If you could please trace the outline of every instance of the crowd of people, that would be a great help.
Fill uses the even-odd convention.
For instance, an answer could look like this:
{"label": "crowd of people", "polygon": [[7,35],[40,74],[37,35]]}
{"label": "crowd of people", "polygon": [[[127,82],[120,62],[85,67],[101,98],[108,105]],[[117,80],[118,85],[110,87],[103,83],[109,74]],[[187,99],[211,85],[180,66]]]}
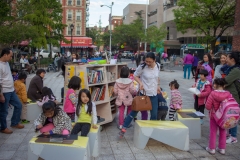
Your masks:
{"label": "crowd of people", "polygon": [[[77,76],[73,76],[69,82],[63,109],[59,108],[59,104],[51,89],[43,86],[43,79],[45,75],[45,70],[41,69],[37,70],[35,77],[31,81],[27,92],[26,87],[24,83],[27,77],[26,73],[21,73],[17,76],[11,74],[10,68],[8,62],[12,57],[12,51],[6,48],[2,50],[0,57],[0,84],[2,88],[0,95],[0,114],[1,132],[6,133],[13,133],[8,129],[6,120],[8,113],[9,104],[14,107],[11,123],[11,127],[19,128],[20,129],[25,127],[21,123],[30,123],[26,118],[26,111],[27,97],[42,107],[42,112],[34,122],[37,130],[46,135],[53,134],[77,134],[81,131],[81,136],[87,136],[91,128],[97,128],[97,116],[96,105],[91,99],[91,94],[89,90],[85,89],[81,89],[80,85],[82,80]],[[217,66],[214,73],[211,55],[205,54],[202,61],[199,61],[195,54],[193,57],[190,53],[184,58],[184,78],[190,79],[190,72],[193,68],[194,87],[198,89],[200,93],[195,95],[194,108],[204,114],[205,107],[209,111],[210,121],[210,130],[209,145],[205,148],[209,153],[213,154],[217,151],[222,154],[225,154],[226,143],[237,143],[237,126],[226,131],[218,126],[213,116],[219,108],[222,101],[228,98],[233,97],[238,104],[240,103],[239,92],[240,83],[238,81],[240,78],[239,57],[239,53],[232,52],[226,55],[222,53],[221,58],[221,64]],[[151,52],[145,55],[134,72],[126,66],[121,68],[120,75],[114,86],[114,92],[117,97],[115,102],[119,109],[119,123],[118,127],[120,130],[119,134],[121,138],[130,126],[132,121],[136,119],[138,111],[130,110],[134,97],[140,95],[147,95],[150,99],[152,108],[150,111],[150,116],[148,119],[148,111],[141,111],[142,120],[165,120],[168,113],[169,121],[174,121],[176,112],[183,108],[183,101],[180,91],[178,90],[180,86],[177,80],[173,80],[168,84],[171,91],[171,95],[169,108],[160,86],[160,65],[155,54]],[[216,149],[216,135],[219,128],[219,144]],[[72,60],[77,59],[77,55],[71,54]],[[127,115],[124,116],[125,109],[127,109]],[[65,70],[63,64],[63,76]],[[77,96],[76,90],[80,90]],[[200,123],[203,124],[203,118]],[[75,124],[72,126],[72,121]],[[186,73],[188,69],[188,76]],[[134,85],[136,82],[138,85]]]}

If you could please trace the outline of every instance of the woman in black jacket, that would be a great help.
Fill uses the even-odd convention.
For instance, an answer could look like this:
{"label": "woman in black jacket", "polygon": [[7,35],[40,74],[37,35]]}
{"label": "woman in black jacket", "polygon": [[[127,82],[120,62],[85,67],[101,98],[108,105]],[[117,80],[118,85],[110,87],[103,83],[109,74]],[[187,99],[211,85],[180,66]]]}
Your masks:
{"label": "woman in black jacket", "polygon": [[36,76],[33,77],[29,85],[29,88],[27,94],[28,98],[32,100],[32,101],[36,101],[42,99],[42,93],[43,83],[43,79],[45,75],[45,73],[46,73],[44,69],[39,69],[38,71],[37,69]]}

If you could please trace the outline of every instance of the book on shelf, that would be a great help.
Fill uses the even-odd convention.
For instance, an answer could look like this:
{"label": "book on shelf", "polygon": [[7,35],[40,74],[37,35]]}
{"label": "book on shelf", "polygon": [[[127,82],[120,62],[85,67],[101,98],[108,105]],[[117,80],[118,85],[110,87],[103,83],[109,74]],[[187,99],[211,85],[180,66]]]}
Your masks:
{"label": "book on shelf", "polygon": [[106,99],[105,98],[105,94],[106,86],[105,85],[101,86],[91,87],[90,91],[91,89],[91,97],[92,101],[98,101]]}
{"label": "book on shelf", "polygon": [[104,79],[103,73],[103,69],[101,68],[95,69],[91,69],[87,68],[88,82],[89,84],[102,83]]}
{"label": "book on shelf", "polygon": [[108,87],[109,93],[109,97],[112,98],[114,94],[114,86],[110,86]]}

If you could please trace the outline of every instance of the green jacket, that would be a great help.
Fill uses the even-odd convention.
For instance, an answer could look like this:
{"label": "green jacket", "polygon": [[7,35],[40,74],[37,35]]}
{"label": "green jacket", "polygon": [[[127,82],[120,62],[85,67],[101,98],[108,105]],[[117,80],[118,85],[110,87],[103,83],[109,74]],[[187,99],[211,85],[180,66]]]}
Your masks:
{"label": "green jacket", "polygon": [[235,83],[234,85],[234,83],[236,80],[240,80],[240,70],[237,66],[236,68],[233,68],[230,72],[225,78],[225,79],[227,83],[226,87],[225,85],[225,90],[229,91],[233,96],[238,103],[240,104],[240,101],[237,89],[235,85],[236,84],[238,88],[240,89],[240,83]]}

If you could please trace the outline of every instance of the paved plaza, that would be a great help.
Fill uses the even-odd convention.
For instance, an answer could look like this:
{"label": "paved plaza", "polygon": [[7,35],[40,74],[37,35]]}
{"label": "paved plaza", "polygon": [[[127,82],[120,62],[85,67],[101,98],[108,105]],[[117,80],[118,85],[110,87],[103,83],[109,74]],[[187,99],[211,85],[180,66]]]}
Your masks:
{"label": "paved plaza", "polygon": [[[145,149],[143,150],[134,147],[133,140],[133,127],[127,130],[124,138],[120,140],[118,138],[117,120],[111,123],[104,125],[104,129],[101,133],[101,155],[95,160],[135,160],[133,159],[142,160],[153,160],[157,159],[162,160],[172,160],[179,159],[187,160],[185,159],[197,160],[195,159],[204,160],[240,160],[240,142],[235,144],[227,145],[226,151],[226,155],[224,156],[217,153],[214,156],[205,151],[205,148],[208,144],[209,126],[208,115],[205,119],[204,125],[202,125],[202,138],[198,140],[190,140],[190,150],[187,152],[181,151],[154,140],[150,139]],[[0,133],[0,160],[27,160],[27,156],[28,144],[29,140],[35,135],[35,129],[32,124],[26,124],[24,129],[13,129],[13,134],[9,135],[4,134]],[[194,82],[192,79],[188,80],[183,79],[183,72],[179,71],[171,72],[167,70],[161,72],[161,87],[166,90],[170,94],[168,86],[169,82],[175,79],[179,81],[180,87],[180,92],[182,93],[183,101],[183,108],[186,109],[193,108],[194,99],[192,94],[187,91],[188,88],[192,86]],[[56,97],[60,100],[60,91],[63,84],[63,77],[57,72],[55,73],[51,72],[46,74],[44,81],[44,84],[52,89]],[[12,113],[12,109],[9,109],[8,126],[10,126],[10,120]],[[240,132],[240,126],[238,129],[238,135]],[[69,155],[69,160],[71,160],[71,155]]]}

